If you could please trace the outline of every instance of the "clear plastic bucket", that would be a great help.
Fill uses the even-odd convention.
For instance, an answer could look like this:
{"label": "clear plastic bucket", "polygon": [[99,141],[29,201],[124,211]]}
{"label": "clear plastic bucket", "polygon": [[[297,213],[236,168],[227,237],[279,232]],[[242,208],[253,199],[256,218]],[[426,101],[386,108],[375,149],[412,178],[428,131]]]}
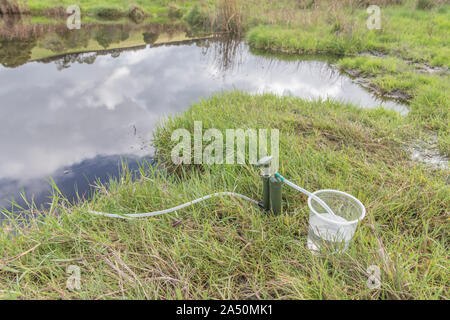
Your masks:
{"label": "clear plastic bucket", "polygon": [[317,252],[326,247],[341,252],[347,249],[352,238],[360,221],[365,217],[366,210],[363,204],[356,198],[351,195],[341,191],[335,190],[320,190],[313,193],[327,204],[336,216],[329,214],[311,195],[308,199],[308,204],[310,211],[308,238],[307,244],[309,249],[313,252]]}

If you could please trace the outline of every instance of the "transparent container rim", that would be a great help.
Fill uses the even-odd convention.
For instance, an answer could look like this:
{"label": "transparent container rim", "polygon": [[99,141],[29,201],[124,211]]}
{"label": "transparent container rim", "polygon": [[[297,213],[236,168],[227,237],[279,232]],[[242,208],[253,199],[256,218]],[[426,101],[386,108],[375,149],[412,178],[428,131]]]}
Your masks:
{"label": "transparent container rim", "polygon": [[366,209],[364,206],[358,199],[351,195],[342,191],[330,189],[322,189],[324,190],[319,190],[312,193],[316,196],[321,193],[326,192],[331,192],[341,194],[346,196],[350,198],[356,202],[360,207],[362,209],[362,213],[358,219],[350,221],[344,222],[335,221],[327,218],[323,217],[323,215],[317,212],[312,206],[312,202],[313,198],[312,197],[308,197],[308,205],[311,211],[320,219],[329,223],[331,223],[337,225],[344,225],[346,226],[351,225],[356,223],[356,224],[364,218],[366,214]]}

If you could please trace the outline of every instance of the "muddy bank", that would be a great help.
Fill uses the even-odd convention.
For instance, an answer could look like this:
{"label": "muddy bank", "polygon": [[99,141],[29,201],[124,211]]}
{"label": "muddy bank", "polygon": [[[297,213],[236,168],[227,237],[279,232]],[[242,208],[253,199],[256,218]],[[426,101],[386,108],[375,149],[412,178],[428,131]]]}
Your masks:
{"label": "muddy bank", "polygon": [[371,83],[371,77],[364,76],[362,72],[358,70],[354,69],[349,69],[341,68],[341,71],[349,75],[355,82],[359,84],[363,87],[373,92],[378,96],[382,98],[389,99],[393,99],[398,101],[402,103],[408,103],[409,100],[412,99],[412,96],[403,91],[398,89],[391,91],[387,91],[382,88]]}
{"label": "muddy bank", "polygon": [[416,140],[410,145],[408,149],[411,154],[412,160],[421,162],[427,165],[432,168],[448,169],[449,160],[445,155],[440,154],[437,142],[437,137],[433,135],[424,140]]}

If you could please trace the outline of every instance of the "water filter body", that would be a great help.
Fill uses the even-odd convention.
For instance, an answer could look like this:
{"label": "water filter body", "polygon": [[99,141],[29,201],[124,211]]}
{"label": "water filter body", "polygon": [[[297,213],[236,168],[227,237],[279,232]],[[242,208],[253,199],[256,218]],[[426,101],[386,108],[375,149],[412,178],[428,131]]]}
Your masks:
{"label": "water filter body", "polygon": [[270,203],[271,211],[275,214],[279,214],[281,213],[282,201],[282,180],[274,176],[273,175],[270,179]]}

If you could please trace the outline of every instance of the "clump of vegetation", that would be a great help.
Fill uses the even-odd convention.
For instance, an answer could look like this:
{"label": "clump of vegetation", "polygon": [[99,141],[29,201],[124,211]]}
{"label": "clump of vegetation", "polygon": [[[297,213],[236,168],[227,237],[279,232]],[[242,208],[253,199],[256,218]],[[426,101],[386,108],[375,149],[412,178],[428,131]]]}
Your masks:
{"label": "clump of vegetation", "polygon": [[436,4],[431,0],[417,0],[416,8],[418,9],[425,10],[431,9]]}
{"label": "clump of vegetation", "polygon": [[122,11],[120,9],[112,7],[99,7],[94,10],[94,11],[97,17],[103,18],[106,19],[117,19],[123,16],[124,15]]}
{"label": "clump of vegetation", "polygon": [[182,18],[183,14],[183,12],[180,8],[175,5],[170,5],[168,9],[168,17],[172,19],[178,19]]}
{"label": "clump of vegetation", "polygon": [[188,12],[184,19],[188,24],[188,25],[194,29],[197,29],[205,27],[207,23],[207,18],[202,12],[199,7],[199,6],[196,5]]}
{"label": "clump of vegetation", "polygon": [[37,42],[36,38],[31,37],[27,39],[22,40],[19,42],[13,38],[12,40],[6,39],[0,39],[0,64],[8,68],[14,68],[22,65],[29,61],[31,55],[31,51],[35,46]]}
{"label": "clump of vegetation", "polygon": [[143,33],[143,38],[145,43],[148,44],[152,44],[156,42],[159,36],[159,34],[155,32],[147,32]]}
{"label": "clump of vegetation", "polygon": [[114,43],[118,43],[122,41],[125,41],[129,36],[129,32],[128,30],[124,28],[124,29],[117,28],[106,25],[107,26],[100,26],[96,32],[95,35],[94,39],[105,49],[107,49],[110,45]]}
{"label": "clump of vegetation", "polygon": [[127,15],[130,19],[137,23],[139,23],[141,22],[145,19],[146,15],[145,11],[139,6],[135,4],[132,4],[129,9]]}
{"label": "clump of vegetation", "polygon": [[20,3],[16,0],[0,0],[0,16],[3,15],[15,15],[28,14],[30,11],[25,2],[21,1]]}
{"label": "clump of vegetation", "polygon": [[11,0],[0,0],[0,15],[15,14],[20,14],[20,9],[18,5],[15,1]]}
{"label": "clump of vegetation", "polygon": [[243,8],[241,5],[239,0],[219,0],[216,9],[216,13],[214,19],[215,29],[218,30],[223,31],[234,34],[238,34],[242,31],[244,23],[242,13]]}

